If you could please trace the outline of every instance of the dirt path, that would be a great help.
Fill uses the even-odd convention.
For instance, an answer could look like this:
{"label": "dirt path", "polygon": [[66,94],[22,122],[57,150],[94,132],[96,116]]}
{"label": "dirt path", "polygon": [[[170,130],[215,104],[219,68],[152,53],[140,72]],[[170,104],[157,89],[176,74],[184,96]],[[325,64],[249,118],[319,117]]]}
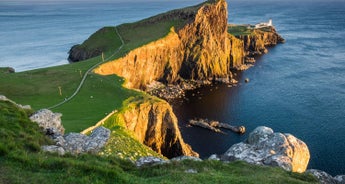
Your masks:
{"label": "dirt path", "polygon": [[114,52],[112,55],[104,59],[104,61],[102,61],[96,64],[87,70],[84,75],[78,87],[75,91],[71,96],[67,98],[63,101],[59,103],[47,108],[48,109],[52,109],[60,106],[64,104],[72,99],[78,94],[86,79],[88,74],[94,69],[108,60],[120,51],[124,45],[124,43],[123,39],[119,33],[117,29],[117,27],[115,27],[115,31],[119,38],[120,38],[121,42],[121,46],[116,50]]}

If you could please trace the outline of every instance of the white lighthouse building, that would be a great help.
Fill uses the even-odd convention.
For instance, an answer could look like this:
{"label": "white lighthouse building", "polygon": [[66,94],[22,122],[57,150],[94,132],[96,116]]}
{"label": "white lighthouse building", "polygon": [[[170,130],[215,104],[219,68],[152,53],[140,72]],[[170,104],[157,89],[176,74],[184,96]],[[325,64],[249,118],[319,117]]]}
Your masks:
{"label": "white lighthouse building", "polygon": [[270,20],[268,22],[260,23],[256,24],[255,27],[256,28],[271,27],[273,26],[272,19],[268,19]]}

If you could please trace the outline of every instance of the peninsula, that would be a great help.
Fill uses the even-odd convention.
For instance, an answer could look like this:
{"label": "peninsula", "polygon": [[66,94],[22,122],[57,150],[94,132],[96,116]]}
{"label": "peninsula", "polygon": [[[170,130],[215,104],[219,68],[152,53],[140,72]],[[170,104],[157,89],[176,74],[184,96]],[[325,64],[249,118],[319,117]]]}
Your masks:
{"label": "peninsula", "polygon": [[[169,103],[162,99],[149,94],[154,94],[160,97],[162,92],[172,88],[177,89],[163,97],[175,97],[176,91],[182,91],[209,84],[216,81],[229,84],[236,83],[233,71],[246,69],[253,61],[256,55],[267,53],[267,47],[284,42],[283,38],[277,34],[273,26],[254,28],[228,24],[227,2],[223,0],[210,0],[195,6],[171,11],[133,23],[124,24],[114,27],[104,27],[92,35],[83,44],[72,46],[69,57],[70,61],[83,61],[67,65],[18,73],[0,72],[0,82],[6,81],[0,87],[0,93],[8,97],[1,97],[0,170],[6,176],[0,176],[0,182],[14,181],[18,172],[22,173],[21,180],[27,178],[33,182],[53,180],[55,184],[61,179],[67,183],[86,183],[90,182],[107,183],[117,182],[122,183],[151,183],[183,181],[187,183],[206,182],[242,182],[273,183],[277,181],[288,183],[315,183],[316,179],[308,173],[292,173],[286,171],[304,172],[309,159],[309,150],[303,142],[291,135],[275,133],[270,128],[260,127],[253,132],[249,141],[235,146],[222,155],[214,155],[207,161],[198,160],[198,154],[184,141],[179,129],[177,119]],[[242,147],[248,148],[245,162],[250,159],[254,164],[279,166],[284,169],[251,165],[239,161],[227,163],[241,157],[237,154]],[[258,150],[259,144],[265,145],[259,158],[251,157],[253,151]],[[31,104],[32,108],[16,104],[13,100],[21,104]],[[273,141],[279,143],[276,147],[269,147]],[[54,107],[34,113],[35,110]],[[54,114],[50,110],[63,114]],[[2,144],[8,141],[12,144]]]}

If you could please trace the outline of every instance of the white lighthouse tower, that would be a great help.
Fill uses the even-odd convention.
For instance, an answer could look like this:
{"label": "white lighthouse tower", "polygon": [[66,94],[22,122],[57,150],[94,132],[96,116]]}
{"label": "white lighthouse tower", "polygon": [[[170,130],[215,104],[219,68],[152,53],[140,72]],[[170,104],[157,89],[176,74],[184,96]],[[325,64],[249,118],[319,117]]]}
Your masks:
{"label": "white lighthouse tower", "polygon": [[269,19],[268,24],[267,22],[267,26],[273,26],[272,19]]}

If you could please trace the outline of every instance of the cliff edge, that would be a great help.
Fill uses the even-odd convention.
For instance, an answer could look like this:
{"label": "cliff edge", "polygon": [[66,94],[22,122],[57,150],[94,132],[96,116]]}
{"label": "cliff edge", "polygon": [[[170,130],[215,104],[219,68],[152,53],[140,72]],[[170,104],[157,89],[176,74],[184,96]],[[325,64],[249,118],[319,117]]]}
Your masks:
{"label": "cliff edge", "polygon": [[[150,147],[155,151],[169,158],[177,157],[182,155],[198,157],[198,153],[194,152],[190,146],[185,143],[180,132],[177,119],[172,110],[171,106],[166,102],[150,96],[148,99],[136,98],[133,97],[126,100],[123,109],[115,115],[116,123],[119,124],[132,132],[135,138],[140,142]],[[114,127],[114,125],[109,122],[104,125],[107,127]]]}
{"label": "cliff edge", "polygon": [[[166,83],[176,83],[183,79],[192,80],[211,80],[215,78],[231,78],[231,67],[243,64],[244,50],[242,41],[228,34],[227,20],[228,14],[226,1],[221,0],[209,1],[194,7],[196,9],[188,12],[188,20],[185,25],[177,27],[171,27],[170,31],[165,37],[152,42],[131,51],[125,56],[119,59],[106,63],[95,69],[95,73],[106,75],[115,74],[124,77],[126,80],[125,86],[131,88],[136,88],[145,89],[146,85],[156,80]],[[164,16],[169,18],[170,16]]]}

